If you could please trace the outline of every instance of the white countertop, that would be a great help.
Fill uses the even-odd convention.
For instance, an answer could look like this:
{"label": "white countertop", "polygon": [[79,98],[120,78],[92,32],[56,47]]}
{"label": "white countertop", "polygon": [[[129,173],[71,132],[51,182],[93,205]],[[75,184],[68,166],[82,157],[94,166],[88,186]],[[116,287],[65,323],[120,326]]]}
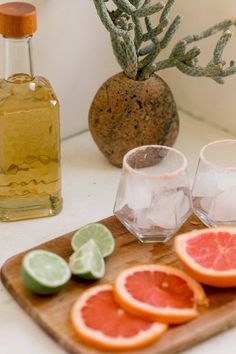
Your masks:
{"label": "white countertop", "polygon": [[[0,266],[11,256],[77,228],[87,223],[96,221],[111,215],[120,173],[120,169],[111,166],[98,150],[91,137],[89,131],[63,141],[62,146],[62,164],[64,209],[59,215],[51,218],[41,219],[11,223],[0,223]],[[16,304],[0,282],[0,354],[61,354],[65,352],[36,325],[33,320]],[[199,150],[204,144],[216,139],[233,138],[230,134],[218,128],[203,122],[182,112],[181,117],[181,128],[176,147],[184,152],[189,161],[189,171],[192,179],[197,162]],[[236,328],[227,331],[184,352],[186,354],[236,354]]]}

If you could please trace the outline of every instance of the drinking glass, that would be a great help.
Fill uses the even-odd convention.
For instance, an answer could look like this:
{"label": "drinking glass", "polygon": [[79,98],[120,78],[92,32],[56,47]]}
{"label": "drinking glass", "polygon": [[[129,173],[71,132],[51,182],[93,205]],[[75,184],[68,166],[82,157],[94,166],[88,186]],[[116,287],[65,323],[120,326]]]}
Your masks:
{"label": "drinking glass", "polygon": [[124,156],[121,176],[114,208],[114,213],[127,229],[143,243],[154,242],[166,242],[170,239],[186,220],[191,213],[191,201],[189,184],[186,170],[187,168],[187,161],[184,155],[176,149],[164,146],[156,145],[149,145],[136,148],[130,151]]}
{"label": "drinking glass", "polygon": [[229,225],[236,224],[236,140],[229,139],[227,140],[223,140],[215,141],[204,146],[200,152],[199,162],[192,190],[193,211],[199,217],[204,224],[208,226]]}

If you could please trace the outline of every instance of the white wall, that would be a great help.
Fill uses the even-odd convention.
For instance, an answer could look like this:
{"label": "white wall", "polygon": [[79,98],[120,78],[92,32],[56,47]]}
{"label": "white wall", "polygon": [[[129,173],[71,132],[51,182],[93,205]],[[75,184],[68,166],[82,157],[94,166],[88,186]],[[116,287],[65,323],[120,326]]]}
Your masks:
{"label": "white wall", "polygon": [[[160,72],[160,75],[165,78],[173,90],[176,100],[178,105],[191,112],[195,115],[203,118],[230,131],[232,134],[236,135],[236,75],[227,78],[224,86],[219,85],[210,79],[189,77],[177,71],[177,68]],[[182,26],[175,38],[173,39],[171,44],[174,44],[178,38],[182,38],[187,34],[191,34],[199,32],[213,24],[226,18],[236,17],[236,0],[197,0],[176,0],[176,7],[172,14],[182,14],[184,18]],[[204,53],[202,63],[206,64],[214,49],[214,45],[219,37],[215,36],[212,40],[203,41],[200,45]],[[225,58],[229,61],[231,59],[236,59],[236,27],[232,28],[234,34],[227,48]]]}
{"label": "white wall", "polygon": [[[38,33],[35,39],[35,65],[39,72],[50,78],[61,100],[62,106],[62,128],[63,136],[67,136],[87,127],[87,113],[94,94],[102,82],[120,69],[114,58],[111,47],[109,35],[98,17],[92,0],[31,0],[38,7],[39,25]],[[236,76],[226,79],[226,84],[222,86],[209,79],[199,79],[188,77],[174,69],[161,72],[173,90],[178,105],[198,116],[223,127],[236,135]],[[182,26],[173,42],[187,34],[198,32],[225,18],[236,17],[236,0],[231,0],[176,0],[176,5],[173,14],[182,14],[184,18]],[[204,63],[211,57],[217,37],[200,44],[204,54],[202,58]],[[226,50],[226,59],[236,58],[236,34]]]}
{"label": "white wall", "polygon": [[[101,83],[113,74],[117,73],[120,69],[114,58],[111,47],[109,35],[103,26],[97,14],[92,0],[31,0],[30,2],[38,7],[38,30],[34,42],[34,59],[36,73],[46,76],[52,83],[62,105],[62,136],[65,137],[87,128],[87,116],[89,107],[93,97]],[[227,79],[225,85],[221,86],[209,79],[199,79],[188,77],[174,69],[159,72],[166,80],[172,88],[178,105],[198,116],[224,127],[236,135],[236,76]],[[175,43],[177,39],[191,33],[198,32],[225,18],[236,17],[236,0],[176,0],[176,5],[173,14],[183,14],[184,20],[181,28],[171,44]],[[210,58],[210,54],[214,49],[215,38],[200,45],[204,52],[203,59]],[[236,58],[236,34],[226,52],[226,59]],[[164,55],[169,54],[167,49]]]}
{"label": "white wall", "polygon": [[[93,97],[100,85],[110,76],[120,70],[113,56],[109,36],[101,23],[94,6],[92,0],[33,0],[27,1],[38,7],[38,30],[34,37],[34,62],[35,72],[48,78],[51,82],[61,102],[61,114],[62,136],[65,137],[87,128],[87,120],[88,110]],[[1,4],[7,1],[0,1]],[[0,48],[0,53],[2,53],[2,48]]]}

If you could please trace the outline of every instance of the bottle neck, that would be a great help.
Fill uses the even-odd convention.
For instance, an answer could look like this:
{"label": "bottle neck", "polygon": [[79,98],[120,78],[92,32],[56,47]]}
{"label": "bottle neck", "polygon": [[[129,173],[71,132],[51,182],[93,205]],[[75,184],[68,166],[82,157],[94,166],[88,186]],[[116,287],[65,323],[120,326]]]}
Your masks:
{"label": "bottle neck", "polygon": [[4,76],[5,80],[16,83],[22,83],[26,81],[31,81],[34,77],[32,62],[32,49],[31,44],[32,36],[27,36],[27,37],[16,39],[4,37],[4,41],[5,63]]}

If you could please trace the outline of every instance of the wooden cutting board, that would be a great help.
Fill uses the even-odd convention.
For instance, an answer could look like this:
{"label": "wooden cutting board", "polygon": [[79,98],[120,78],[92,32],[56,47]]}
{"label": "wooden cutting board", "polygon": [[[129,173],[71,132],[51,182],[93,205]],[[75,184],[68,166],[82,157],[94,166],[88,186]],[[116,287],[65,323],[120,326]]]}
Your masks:
{"label": "wooden cutting board", "polygon": [[[100,354],[102,352],[93,348],[88,347],[80,342],[72,330],[69,319],[69,312],[78,295],[86,289],[95,284],[87,281],[72,279],[66,287],[59,293],[52,296],[42,297],[32,294],[24,287],[20,273],[22,258],[26,252],[24,252],[13,257],[6,261],[1,270],[1,277],[4,285],[19,304],[43,329],[48,334],[59,344],[66,349],[69,353],[79,354]],[[172,354],[177,353],[198,343],[224,330],[236,325],[236,289],[221,290],[206,288],[207,294],[210,300],[210,307],[201,310],[201,315],[196,319],[186,324],[172,327],[155,344],[140,350],[133,351],[134,354]],[[114,216],[101,221],[105,225],[113,232],[116,240],[116,248],[114,254],[106,260],[106,276],[100,281],[95,283],[111,283],[118,272],[132,265],[143,263],[158,262],[169,265],[180,266],[176,258],[173,248],[172,242],[165,244],[141,244],[130,234]],[[36,247],[38,248],[53,251],[67,260],[71,254],[70,240],[73,233],[72,232]],[[186,232],[195,228],[202,228],[203,226],[196,218],[192,216],[179,232]]]}

